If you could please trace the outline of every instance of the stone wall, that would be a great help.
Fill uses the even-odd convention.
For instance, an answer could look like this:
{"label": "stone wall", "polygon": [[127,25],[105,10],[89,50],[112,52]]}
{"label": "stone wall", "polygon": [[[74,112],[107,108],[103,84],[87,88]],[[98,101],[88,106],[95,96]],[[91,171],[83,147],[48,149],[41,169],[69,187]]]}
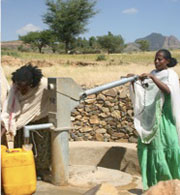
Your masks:
{"label": "stone wall", "polygon": [[94,141],[117,142],[137,142],[137,133],[134,128],[133,121],[133,115],[132,104],[129,95],[128,84],[115,88],[113,88],[99,93],[99,94],[90,95],[83,101],[80,104],[72,113],[71,117],[74,129],[70,133],[70,141],[92,140]]}
{"label": "stone wall", "polygon": [[[96,95],[92,95],[87,98],[83,101],[80,104],[72,113],[71,118],[74,128],[70,132],[70,141],[93,141],[116,142],[126,142],[137,143],[137,134],[134,128],[133,121],[133,113],[131,100],[129,98],[129,94],[128,85],[125,85],[118,88],[115,88],[104,91]],[[42,130],[37,132],[31,132],[30,143],[33,143],[33,150],[35,155],[36,169],[39,171],[49,169],[51,158],[51,146],[50,131],[46,130]],[[16,147],[21,147],[23,143],[23,133],[21,128],[16,137]],[[40,124],[49,122],[47,117],[43,119],[30,124]]]}

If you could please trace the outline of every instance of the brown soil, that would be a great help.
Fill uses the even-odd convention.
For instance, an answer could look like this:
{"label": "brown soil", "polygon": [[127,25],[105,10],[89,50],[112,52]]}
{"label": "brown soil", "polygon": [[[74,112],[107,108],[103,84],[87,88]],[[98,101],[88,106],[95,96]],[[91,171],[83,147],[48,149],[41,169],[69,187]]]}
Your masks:
{"label": "brown soil", "polygon": [[1,64],[3,65],[10,66],[20,66],[24,64],[23,60],[10,56],[2,56],[1,60]]}
{"label": "brown soil", "polygon": [[1,64],[7,66],[21,66],[27,63],[31,62],[33,66],[34,65],[35,67],[35,65],[39,67],[49,67],[55,65],[55,64],[46,60],[32,60],[30,61],[24,60],[10,56],[2,56],[1,60]]}
{"label": "brown soil", "polygon": [[40,67],[50,67],[54,65],[61,64],[68,64],[74,66],[80,66],[97,65],[101,63],[99,62],[100,63],[96,62],[88,61],[90,62],[81,61],[77,61],[63,60],[59,60],[55,62],[46,60],[31,60],[27,61],[29,60],[24,60],[17,58],[16,58],[12,56],[2,56],[1,61],[2,67],[3,65],[6,66],[21,66],[27,63],[32,63],[32,65]]}

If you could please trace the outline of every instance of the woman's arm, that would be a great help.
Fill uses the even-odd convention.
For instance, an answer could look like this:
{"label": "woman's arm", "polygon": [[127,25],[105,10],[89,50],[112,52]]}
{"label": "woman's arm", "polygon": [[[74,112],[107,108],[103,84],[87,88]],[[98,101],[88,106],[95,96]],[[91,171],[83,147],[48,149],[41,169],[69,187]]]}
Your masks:
{"label": "woman's arm", "polygon": [[153,80],[153,81],[157,86],[159,89],[165,93],[170,94],[170,90],[169,87],[155,76],[152,74],[146,73],[141,74],[139,77],[142,81],[143,80],[146,78],[149,78]]}

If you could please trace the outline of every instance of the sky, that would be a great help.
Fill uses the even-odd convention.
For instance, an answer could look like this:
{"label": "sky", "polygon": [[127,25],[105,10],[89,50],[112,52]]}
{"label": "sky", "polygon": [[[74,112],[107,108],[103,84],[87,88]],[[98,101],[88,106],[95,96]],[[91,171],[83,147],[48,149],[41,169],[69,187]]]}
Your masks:
{"label": "sky", "polygon": [[[159,33],[165,36],[173,35],[180,40],[180,0],[98,0],[95,8],[98,12],[95,16],[90,19],[88,25],[86,26],[87,32],[79,36],[89,39],[92,36],[100,36],[107,35],[109,31],[114,35],[121,35],[126,43],[133,42],[138,38],[142,38],[154,32]],[[18,35],[24,35],[32,31],[39,31],[43,30],[48,29],[47,25],[43,23],[43,16],[47,11],[46,0],[1,0],[1,41],[7,41],[18,40]]]}

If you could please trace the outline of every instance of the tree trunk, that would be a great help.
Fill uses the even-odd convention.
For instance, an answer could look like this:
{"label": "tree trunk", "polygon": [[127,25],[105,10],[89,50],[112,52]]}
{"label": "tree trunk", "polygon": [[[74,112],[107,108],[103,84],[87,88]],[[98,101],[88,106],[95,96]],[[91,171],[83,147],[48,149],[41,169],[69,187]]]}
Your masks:
{"label": "tree trunk", "polygon": [[42,47],[38,47],[39,51],[39,53],[42,53]]}
{"label": "tree trunk", "polygon": [[69,45],[69,41],[66,41],[65,44],[65,53],[67,54],[68,53]]}

